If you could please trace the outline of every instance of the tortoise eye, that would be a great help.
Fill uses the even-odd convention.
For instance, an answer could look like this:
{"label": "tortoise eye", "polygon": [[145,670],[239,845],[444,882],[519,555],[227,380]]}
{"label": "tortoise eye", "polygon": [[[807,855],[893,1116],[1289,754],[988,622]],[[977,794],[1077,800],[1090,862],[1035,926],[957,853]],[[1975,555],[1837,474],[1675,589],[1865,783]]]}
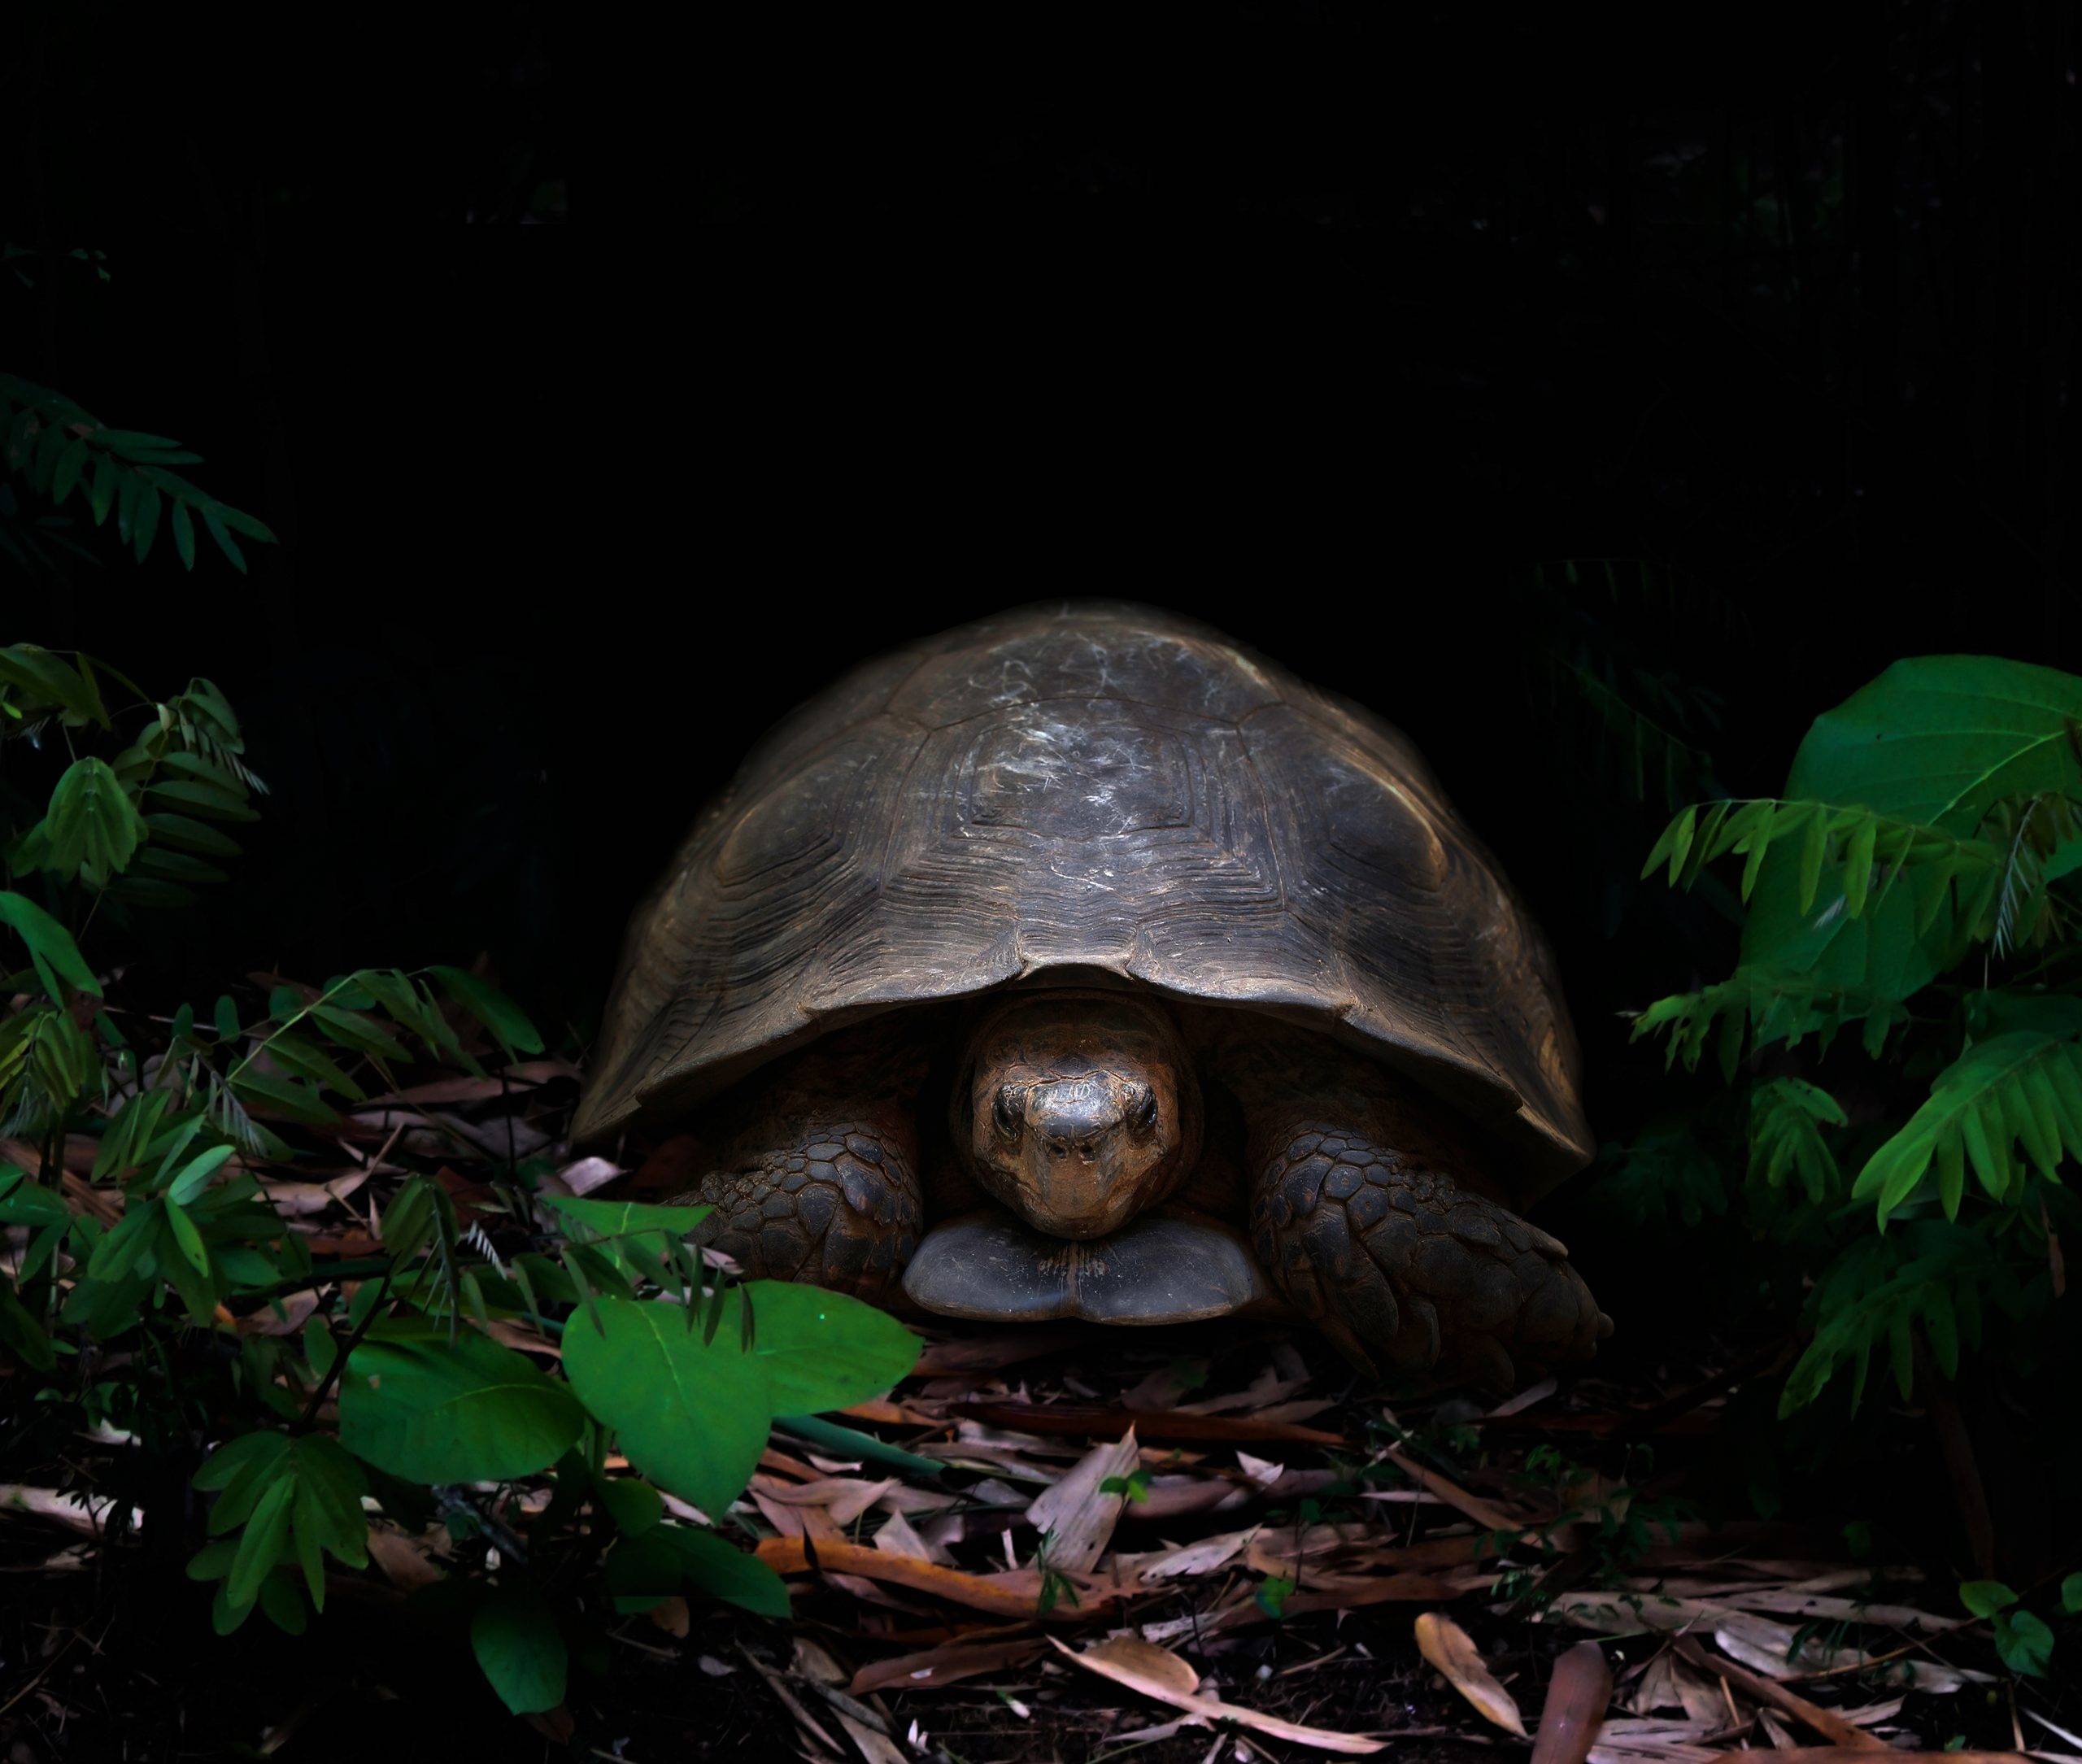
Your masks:
{"label": "tortoise eye", "polygon": [[1001,1086],[997,1090],[993,1105],[993,1122],[998,1133],[1008,1141],[1015,1141],[1020,1137],[1024,1121],[1023,1099],[1008,1086]]}
{"label": "tortoise eye", "polygon": [[1148,1135],[1156,1125],[1158,1110],[1156,1100],[1152,1090],[1147,1086],[1137,1085],[1132,1088],[1126,1100],[1125,1117],[1130,1130],[1139,1135]]}

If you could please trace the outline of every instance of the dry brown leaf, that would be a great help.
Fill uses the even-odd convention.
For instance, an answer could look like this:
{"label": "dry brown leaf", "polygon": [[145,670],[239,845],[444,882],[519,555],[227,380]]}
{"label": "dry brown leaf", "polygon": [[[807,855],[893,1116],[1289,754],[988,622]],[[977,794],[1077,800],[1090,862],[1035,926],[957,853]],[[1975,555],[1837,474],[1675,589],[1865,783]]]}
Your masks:
{"label": "dry brown leaf", "polygon": [[[782,1575],[808,1571],[813,1567],[902,1586],[1003,1617],[1039,1617],[1039,1575],[982,1576],[841,1541],[777,1537],[763,1540],[756,1551],[760,1558]],[[1088,1577],[1071,1576],[1079,1596],[1078,1605],[1058,1602],[1048,1614],[1058,1621],[1091,1620],[1121,1600],[1126,1591]],[[809,1561],[808,1549],[814,1548],[816,1564]]]}
{"label": "dry brown leaf", "polygon": [[1415,1482],[1489,1531],[1514,1531],[1522,1530],[1524,1522],[1468,1491],[1395,1447],[1387,1449],[1385,1457]]}
{"label": "dry brown leaf", "polygon": [[1224,1534],[1165,1552],[1140,1564],[1139,1578],[1146,1583],[1172,1578],[1199,1576],[1213,1572],[1239,1555],[1257,1533],[1248,1530]]}
{"label": "dry brown leaf", "polygon": [[1886,1749],[1886,1743],[1845,1719],[1840,1714],[1814,1704],[1771,1679],[1710,1655],[1694,1636],[1683,1635],[1675,1644],[1677,1651],[1695,1667],[1732,1682],[1752,1696],[1799,1718],[1839,1746],[1864,1749]]}
{"label": "dry brown leaf", "polygon": [[429,1547],[390,1523],[380,1522],[370,1524],[366,1541],[368,1553],[393,1585],[408,1592],[444,1579],[446,1570],[435,1561]]}
{"label": "dry brown leaf", "polygon": [[1351,1448],[1351,1443],[1338,1434],[1292,1424],[1264,1422],[1252,1418],[1200,1415],[1180,1410],[1131,1412],[1125,1409],[1076,1405],[1019,1405],[1006,1403],[962,1402],[949,1405],[952,1413],[996,1426],[1024,1429],[1027,1433],[1102,1438],[1113,1437],[1132,1425],[1149,1439],[1314,1444]]}
{"label": "dry brown leaf", "polygon": [[[0,1483],[0,1511],[32,1514],[90,1536],[98,1536],[118,1509],[113,1499],[17,1483]],[[128,1525],[134,1529],[141,1518],[134,1509],[128,1509]]]}
{"label": "dry brown leaf", "polygon": [[1522,1718],[1514,1701],[1489,1670],[1475,1642],[1453,1618],[1435,1610],[1420,1613],[1414,1622],[1415,1639],[1420,1653],[1487,1721],[1521,1738],[1527,1736]]}
{"label": "dry brown leaf", "polygon": [[1093,1448],[1053,1486],[1038,1496],[1027,1509],[1027,1521],[1048,1540],[1048,1565],[1071,1574],[1088,1570],[1095,1564],[1111,1538],[1125,1501],[1124,1493],[1104,1492],[1104,1483],[1125,1479],[1139,1466],[1139,1456],[1132,1426],[1117,1443]]}
{"label": "dry brown leaf", "polygon": [[1300,1725],[1183,1688],[1189,1677],[1196,1688],[1197,1675],[1176,1656],[1129,1637],[1113,1638],[1080,1653],[1050,1636],[1050,1644],[1067,1658],[1090,1671],[1175,1708],[1213,1720],[1225,1720],[1302,1746],[1348,1755],[1368,1755],[1384,1749],[1385,1741]]}
{"label": "dry brown leaf", "polygon": [[982,1674],[1023,1664],[1047,1651],[1044,1638],[1033,1636],[992,1642],[952,1643],[875,1663],[856,1674],[847,1689],[856,1696],[886,1688],[921,1690],[941,1688]]}
{"label": "dry brown leaf", "polygon": [[264,1179],[260,1183],[266,1198],[278,1213],[288,1217],[318,1214],[365,1184],[372,1172],[362,1169],[322,1183]]}
{"label": "dry brown leaf", "polygon": [[1599,1738],[1612,1690],[1612,1675],[1602,1652],[1595,1642],[1576,1643],[1557,1659],[1548,1686],[1532,1754],[1531,1764],[1583,1764]]}

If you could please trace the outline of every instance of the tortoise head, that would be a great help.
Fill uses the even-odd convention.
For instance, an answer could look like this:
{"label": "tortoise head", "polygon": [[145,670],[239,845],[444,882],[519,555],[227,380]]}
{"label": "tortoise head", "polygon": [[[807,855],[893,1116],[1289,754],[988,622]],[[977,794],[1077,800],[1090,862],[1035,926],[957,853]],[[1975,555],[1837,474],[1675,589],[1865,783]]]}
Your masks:
{"label": "tortoise head", "polygon": [[1174,1025],[1155,1001],[1129,995],[1084,991],[1052,991],[1012,996],[989,1010],[973,1030],[965,1073],[952,1098],[952,1132],[980,1185],[1043,1232],[1074,1239],[1102,1236],[1169,1193],[1191,1169],[1200,1145],[1200,1100],[1196,1080]]}

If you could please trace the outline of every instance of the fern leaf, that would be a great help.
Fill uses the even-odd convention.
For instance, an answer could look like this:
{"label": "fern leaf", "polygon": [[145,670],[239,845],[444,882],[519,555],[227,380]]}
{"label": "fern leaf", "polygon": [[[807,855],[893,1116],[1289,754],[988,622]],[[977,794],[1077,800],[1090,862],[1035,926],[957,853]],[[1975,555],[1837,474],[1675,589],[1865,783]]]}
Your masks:
{"label": "fern leaf", "polygon": [[2035,1030],[2019,1030],[1992,1037],[1973,1046],[1935,1080],[1929,1097],[1906,1125],[1871,1156],[1853,1188],[1854,1198],[1875,1198],[1879,1226],[1913,1196],[1935,1162],[1938,1165],[1940,1196],[1948,1217],[1956,1217],[1967,1168],[1993,1200],[2001,1201],[2022,1187],[2014,1152],[2019,1143],[2040,1174],[2052,1180],[2062,1154],[2082,1156],[2082,1049],[2073,1041]]}

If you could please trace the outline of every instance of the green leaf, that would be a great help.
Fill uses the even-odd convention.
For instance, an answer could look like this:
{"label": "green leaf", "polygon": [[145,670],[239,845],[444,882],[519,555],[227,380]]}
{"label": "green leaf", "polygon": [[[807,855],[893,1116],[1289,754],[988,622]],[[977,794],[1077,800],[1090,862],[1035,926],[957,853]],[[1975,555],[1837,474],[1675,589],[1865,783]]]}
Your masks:
{"label": "green leaf", "polygon": [[464,1326],[451,1342],[445,1331],[416,1319],[398,1319],[377,1325],[351,1353],[340,1385],[340,1441],[359,1457],[403,1479],[425,1483],[508,1479],[547,1467],[577,1440],[585,1416],[567,1387],[545,1376],[522,1356]]}
{"label": "green leaf", "polygon": [[568,1672],[568,1652],[551,1607],[538,1594],[498,1591],[474,1614],[470,1630],[473,1649],[486,1677],[508,1709],[516,1714],[536,1713],[555,1708],[564,1700]]}
{"label": "green leaf", "polygon": [[625,1537],[608,1557],[604,1582],[619,1611],[645,1611],[690,1585],[705,1595],[763,1616],[785,1619],[791,1614],[786,1582],[757,1557],[737,1549],[713,1534],[682,1524],[659,1524],[635,1537]]}
{"label": "green leaf", "polygon": [[617,1527],[625,1535],[639,1535],[660,1522],[664,1510],[661,1496],[647,1483],[632,1478],[602,1478],[596,1479],[595,1487],[599,1501]]}
{"label": "green leaf", "polygon": [[[1912,1195],[1936,1159],[1949,1191],[1962,1156],[1993,1199],[2001,1200],[2015,1187],[2012,1142],[2022,1139],[2046,1174],[2060,1149],[2082,1152],[2070,1122],[2082,1121],[2082,1048],[2041,1031],[2027,1030],[1996,1035],[1974,1045],[1934,1081],[1929,1098],[1901,1129],[1872,1154],[1852,1189],[1856,1198],[1875,1198],[1880,1225]],[[2032,1098],[2041,1085],[2054,1102],[2054,1121],[2041,1127]]]}
{"label": "green leaf", "polygon": [[257,1598],[261,1580],[282,1558],[289,1531],[294,1485],[293,1478],[284,1476],[273,1482],[261,1497],[240,1540],[225,1587],[227,1598],[233,1606],[249,1605]]}
{"label": "green leaf", "polygon": [[55,983],[60,978],[79,991],[99,998],[101,987],[64,926],[41,907],[20,894],[0,891],[0,921],[12,928],[25,943],[54,1002],[62,1004],[64,1000]]}
{"label": "green leaf", "polygon": [[782,1416],[808,1415],[848,1406],[885,1392],[910,1372],[921,1349],[920,1339],[893,1318],[852,1296],[803,1283],[756,1279],[734,1290],[719,1335],[738,1334],[740,1326],[734,1307],[747,1296],[753,1306],[755,1356],[764,1368],[773,1413]]}
{"label": "green leaf", "polygon": [[1903,660],[1815,722],[1797,751],[1786,795],[1862,806],[1961,833],[1971,833],[1990,805],[2001,797],[2082,789],[2082,774],[2069,729],[2082,721],[2082,679],[2054,669],[1985,656],[1945,656]]}
{"label": "green leaf", "polygon": [[2067,1576],[2061,1583],[2060,1592],[2062,1609],[2064,1614],[2082,1614],[2082,1571]]}
{"label": "green leaf", "polygon": [[195,1225],[184,1209],[169,1199],[164,1202],[164,1213],[180,1252],[200,1274],[207,1276],[210,1265],[209,1252]]}
{"label": "green leaf", "polygon": [[541,1037],[525,1014],[499,990],[477,976],[453,966],[433,965],[429,969],[450,997],[465,1008],[496,1038],[510,1053],[541,1054],[545,1048]]}
{"label": "green leaf", "polygon": [[719,1519],[746,1484],[766,1440],[772,1411],[765,1368],[743,1348],[738,1331],[724,1327],[706,1343],[682,1306],[603,1296],[596,1301],[598,1326],[586,1316],[573,1317],[564,1335],[564,1369],[573,1388],[591,1413],[615,1431],[630,1462],[654,1481]]}
{"label": "green leaf", "polygon": [[2052,1631],[2041,1618],[2028,1610],[1999,1614],[1993,1621],[1993,1631],[1998,1656],[2011,1670],[2027,1676],[2042,1676],[2049,1666],[2054,1641]]}
{"label": "green leaf", "polygon": [[2017,1595],[2001,1582],[1984,1579],[1962,1583],[1958,1591],[1962,1603],[1976,1618],[1986,1618],[2016,1602]]}
{"label": "green leaf", "polygon": [[166,1190],[166,1199],[171,1203],[185,1206],[204,1189],[211,1178],[233,1154],[236,1148],[225,1144],[202,1152],[183,1166]]}
{"label": "green leaf", "polygon": [[612,1239],[653,1230],[684,1237],[714,1210],[707,1204],[679,1206],[546,1195],[539,1197],[551,1208],[581,1225],[595,1239]]}
{"label": "green leaf", "polygon": [[192,778],[157,779],[147,786],[148,794],[190,812],[192,816],[220,821],[243,823],[256,821],[259,815],[248,806],[244,797]]}
{"label": "green leaf", "polygon": [[181,815],[155,812],[143,817],[154,845],[169,846],[212,856],[234,857],[242,855],[242,847],[228,836],[206,824]]}

